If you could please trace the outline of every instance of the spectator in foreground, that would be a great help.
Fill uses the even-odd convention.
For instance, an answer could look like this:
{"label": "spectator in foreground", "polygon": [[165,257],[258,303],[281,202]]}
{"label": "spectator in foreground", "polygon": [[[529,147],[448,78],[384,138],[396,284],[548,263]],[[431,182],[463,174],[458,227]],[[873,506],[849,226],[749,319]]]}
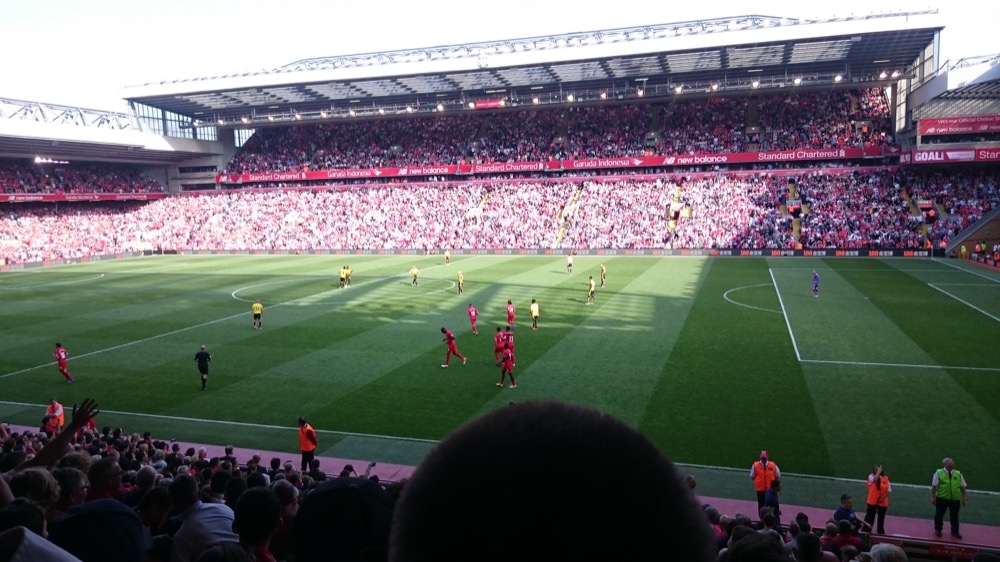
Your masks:
{"label": "spectator in foreground", "polygon": [[304,497],[295,518],[292,539],[295,562],[330,562],[383,561],[387,559],[390,529],[395,502],[380,485],[368,479],[348,477],[327,480],[315,488]]}
{"label": "spectator in foreground", "polygon": [[[888,543],[880,543],[873,546],[870,551],[872,562],[907,562],[908,558],[904,550],[896,545]],[[999,556],[997,562],[1000,562]],[[977,560],[973,558],[974,562]]]}
{"label": "spectator in foreground", "polygon": [[[518,403],[495,411],[458,429],[427,455],[405,487],[393,518],[390,561],[509,560],[678,560],[706,562],[716,559],[710,529],[684,478],[656,446],[636,430],[613,417],[589,408],[556,401]],[[620,471],[622,466],[629,467],[630,477],[610,479],[606,476]]]}
{"label": "spectator in foreground", "polygon": [[269,488],[263,487],[257,487],[242,493],[237,501],[232,528],[239,536],[241,544],[254,554],[254,560],[261,562],[274,561],[275,559],[270,550],[270,543],[273,534],[281,529],[282,521],[280,517],[281,509],[277,494]]}
{"label": "spectator in foreground", "polygon": [[232,530],[234,515],[229,507],[220,503],[203,503],[199,498],[198,481],[191,475],[178,475],[168,487],[172,507],[180,513],[183,521],[172,541],[170,562],[194,562],[205,549],[214,544],[228,542],[239,542],[239,538]]}

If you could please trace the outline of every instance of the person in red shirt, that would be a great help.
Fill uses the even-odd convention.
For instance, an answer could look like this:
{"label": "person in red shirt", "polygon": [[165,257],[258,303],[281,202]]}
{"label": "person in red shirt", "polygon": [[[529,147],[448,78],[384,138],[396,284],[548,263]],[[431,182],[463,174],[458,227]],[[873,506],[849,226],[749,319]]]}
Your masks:
{"label": "person in red shirt", "polygon": [[73,383],[74,379],[67,369],[68,351],[58,342],[56,342],[54,356],[57,361],[59,371],[66,379],[69,383]]}
{"label": "person in red shirt", "polygon": [[501,371],[501,380],[495,385],[502,388],[504,384],[505,377],[509,375],[511,383],[509,388],[518,388],[513,374],[514,362],[514,358],[511,344],[506,344],[502,352]]}
{"label": "person in red shirt", "polygon": [[467,362],[467,358],[458,353],[456,340],[454,334],[449,330],[443,327],[442,326],[441,333],[445,336],[443,340],[447,345],[447,349],[445,363],[440,366],[443,368],[448,368],[451,356],[453,355],[463,360],[463,365]]}
{"label": "person in red shirt", "polygon": [[470,321],[473,335],[478,335],[477,320],[479,312],[477,308],[471,303],[470,303],[467,311],[469,316]]}
{"label": "person in red shirt", "polygon": [[511,353],[512,360],[514,360],[515,346],[514,337],[514,333],[511,326],[507,326],[503,335],[504,347],[509,349]]}
{"label": "person in red shirt", "polygon": [[515,313],[516,307],[513,305],[511,300],[508,300],[507,307],[507,324],[513,328],[515,321]]}
{"label": "person in red shirt", "polygon": [[496,332],[494,336],[495,342],[495,346],[494,353],[496,364],[499,367],[501,364],[501,355],[504,347],[505,341],[505,337],[501,327],[497,325]]}

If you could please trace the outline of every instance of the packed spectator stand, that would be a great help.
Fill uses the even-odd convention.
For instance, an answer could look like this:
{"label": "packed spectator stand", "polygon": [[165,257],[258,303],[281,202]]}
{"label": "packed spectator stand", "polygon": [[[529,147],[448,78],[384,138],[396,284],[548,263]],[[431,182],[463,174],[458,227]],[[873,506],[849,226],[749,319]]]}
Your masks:
{"label": "packed spectator stand", "polygon": [[136,169],[131,166],[99,163],[64,163],[28,164],[23,161],[9,160],[0,160],[0,193],[7,194],[76,193],[98,193],[123,194],[163,192],[163,187],[156,181],[144,176]]}
{"label": "packed spectator stand", "polygon": [[[997,205],[997,173],[995,169],[938,171],[881,165],[860,169],[864,162],[812,162],[735,166],[703,166],[681,174],[682,169],[627,170],[628,176],[611,176],[624,170],[590,170],[498,176],[406,178],[397,183],[341,183],[272,189],[251,184],[196,194],[172,194],[153,202],[62,204],[5,204],[0,219],[0,256],[12,263],[148,250],[295,250],[378,248],[390,250],[454,248],[458,249],[813,248],[921,248],[948,240]],[[875,146],[892,142],[888,105],[883,91],[840,89],[747,97],[676,98],[665,104],[581,105],[558,109],[536,108],[492,113],[471,111],[458,115],[354,121],[259,129],[229,163],[227,173],[258,173],[294,170],[534,161],[669,154],[735,153],[749,150]],[[3,193],[146,193],[162,191],[161,185],[128,166],[108,164],[32,164],[0,160],[0,187]],[[798,222],[784,208],[789,178],[798,178],[804,213]],[[939,205],[944,219],[927,227],[912,203],[926,197]]]}

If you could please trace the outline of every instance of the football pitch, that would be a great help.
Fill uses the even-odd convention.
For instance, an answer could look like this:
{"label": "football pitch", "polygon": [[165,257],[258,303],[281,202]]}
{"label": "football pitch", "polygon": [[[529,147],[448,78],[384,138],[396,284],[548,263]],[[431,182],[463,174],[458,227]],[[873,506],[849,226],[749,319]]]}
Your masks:
{"label": "football pitch", "polygon": [[[103,408],[97,422],[191,442],[219,443],[295,452],[295,419],[302,414],[320,431],[322,455],[415,464],[432,444],[466,421],[511,402],[552,397],[592,405],[636,426],[678,463],[745,469],[766,448],[786,473],[863,479],[875,461],[890,467],[894,482],[925,486],[943,456],[955,457],[974,489],[1000,491],[1000,274],[953,260],[899,259],[680,258],[577,256],[570,275],[563,256],[455,256],[448,266],[440,255],[420,256],[156,256],[0,273],[0,419],[37,426],[50,395],[68,405],[92,395]],[[500,374],[493,357],[493,332],[505,322],[508,299],[517,306],[515,389],[495,387]],[[65,384],[51,357],[56,340],[69,349],[76,385]],[[469,364],[453,360],[445,370],[441,327],[452,329]],[[193,355],[203,343],[213,355],[207,391],[202,392]],[[608,287],[597,289],[595,305],[585,306],[588,276],[598,277],[600,262],[608,266]],[[265,305],[262,331],[251,329],[250,304],[257,298]],[[527,308],[534,297],[541,306],[540,330],[531,331]],[[354,270],[352,287],[339,289],[336,271],[345,264]],[[471,302],[480,310],[479,336],[473,336],[466,310]],[[813,269],[822,276],[819,298],[810,290]],[[465,295],[456,294],[457,272],[465,273]],[[408,270],[420,268],[419,286],[412,286]]]}

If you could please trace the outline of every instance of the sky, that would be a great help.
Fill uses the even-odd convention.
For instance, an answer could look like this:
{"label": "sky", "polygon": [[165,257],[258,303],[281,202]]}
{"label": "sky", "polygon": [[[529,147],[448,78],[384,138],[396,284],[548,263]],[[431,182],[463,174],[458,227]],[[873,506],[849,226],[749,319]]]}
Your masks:
{"label": "sky", "polygon": [[936,23],[943,26],[940,60],[998,54],[1000,47],[994,36],[1000,27],[1000,2],[939,1],[939,5],[906,2],[842,0],[818,3],[776,0],[752,4],[725,0],[713,2],[666,2],[662,0],[597,1],[533,0],[506,0],[499,2],[440,0],[385,0],[349,3],[337,0],[3,0],[0,15],[0,97],[104,110],[124,110],[124,86],[175,79],[271,69],[305,58],[362,53],[686,21],[751,14],[795,18],[819,18],[890,11],[937,9]]}

